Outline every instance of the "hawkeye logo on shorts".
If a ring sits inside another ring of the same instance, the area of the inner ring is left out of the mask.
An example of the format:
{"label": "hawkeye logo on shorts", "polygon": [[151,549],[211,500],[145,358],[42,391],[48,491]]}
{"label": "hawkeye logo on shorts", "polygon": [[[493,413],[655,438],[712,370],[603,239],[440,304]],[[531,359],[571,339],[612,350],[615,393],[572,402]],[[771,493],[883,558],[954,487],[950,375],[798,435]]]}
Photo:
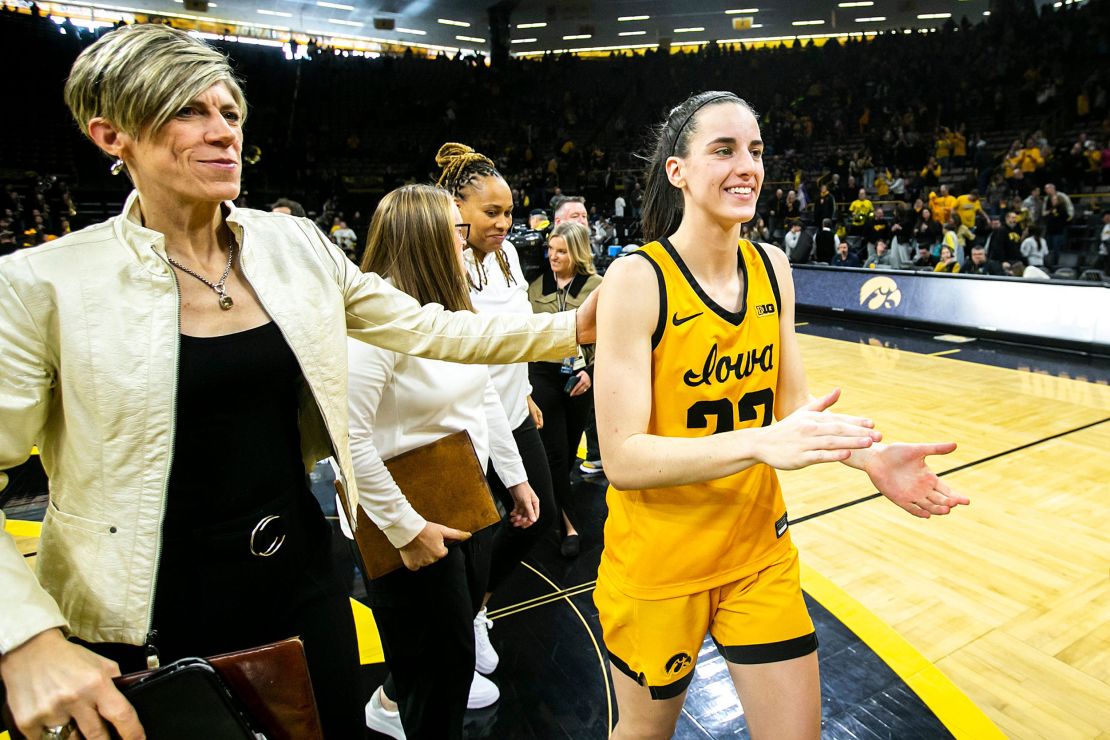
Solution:
{"label": "hawkeye logo on shorts", "polygon": [[781,538],[786,532],[789,526],[787,513],[784,513],[780,519],[775,522],[775,526],[776,538]]}
{"label": "hawkeye logo on shorts", "polygon": [[756,307],[756,313],[758,317],[776,314],[776,309],[775,304],[771,303],[766,304],[758,304]]}
{"label": "hawkeye logo on shorts", "polygon": [[692,661],[692,657],[685,652],[676,654],[669,659],[665,666],[666,672],[672,675],[677,675],[691,665]]}

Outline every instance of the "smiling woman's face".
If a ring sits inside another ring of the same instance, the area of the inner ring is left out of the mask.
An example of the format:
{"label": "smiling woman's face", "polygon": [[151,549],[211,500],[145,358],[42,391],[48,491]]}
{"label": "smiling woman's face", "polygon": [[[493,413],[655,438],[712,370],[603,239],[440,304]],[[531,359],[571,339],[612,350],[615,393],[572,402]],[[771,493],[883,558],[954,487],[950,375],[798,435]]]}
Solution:
{"label": "smiling woman's face", "polygon": [[240,123],[243,114],[225,84],[217,83],[200,94],[157,131],[137,139],[128,137],[122,156],[139,191],[168,193],[182,203],[217,202],[238,198],[240,188],[243,133]]}
{"label": "smiling woman's face", "polygon": [[672,157],[667,161],[668,175],[672,184],[684,190],[685,208],[700,211],[706,216],[725,225],[749,222],[754,216],[764,173],[762,158],[763,148],[758,123],[747,106],[727,103],[706,107],[695,115],[696,127],[686,157]]}
{"label": "smiling woman's face", "polygon": [[484,254],[501,249],[503,242],[512,224],[513,203],[511,190],[502,177],[490,175],[480,178],[463,189],[464,197],[456,199],[463,221],[470,224],[469,246]]}

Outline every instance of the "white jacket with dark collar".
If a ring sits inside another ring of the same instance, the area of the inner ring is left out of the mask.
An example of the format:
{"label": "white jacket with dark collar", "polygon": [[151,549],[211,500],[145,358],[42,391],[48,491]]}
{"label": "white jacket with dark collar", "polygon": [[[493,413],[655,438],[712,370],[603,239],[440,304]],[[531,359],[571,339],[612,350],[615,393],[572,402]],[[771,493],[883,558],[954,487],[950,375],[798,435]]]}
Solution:
{"label": "white jacket with dark collar", "polygon": [[[59,626],[86,640],[142,644],[149,628],[174,435],[179,334],[179,298],[176,279],[166,259],[163,236],[140,225],[137,194],[133,193],[119,216],[44,245],[0,259],[0,471],[22,463],[36,443],[50,481],[50,496],[37,558],[37,576],[30,571],[10,536],[0,533],[0,653],[7,652],[43,630]],[[523,316],[450,313],[435,305],[423,307],[373,274],[363,274],[307,220],[228,206],[227,221],[239,242],[241,269],[298,359],[305,380],[300,403],[301,448],[306,467],[334,453],[354,507],[359,497],[351,469],[347,427],[347,335],[398,352],[459,362],[501,363],[560,358],[576,352],[574,314]],[[223,455],[234,440],[212,440],[212,455]]]}

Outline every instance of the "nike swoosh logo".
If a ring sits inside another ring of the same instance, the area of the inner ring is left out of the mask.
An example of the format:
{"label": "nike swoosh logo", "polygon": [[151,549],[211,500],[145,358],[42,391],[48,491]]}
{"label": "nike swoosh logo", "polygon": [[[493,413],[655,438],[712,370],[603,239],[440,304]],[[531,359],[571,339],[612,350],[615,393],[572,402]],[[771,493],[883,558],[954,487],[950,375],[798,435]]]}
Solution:
{"label": "nike swoosh logo", "polygon": [[679,326],[703,314],[705,312],[699,312],[694,314],[680,319],[675,312],[672,317],[672,322],[675,327]]}

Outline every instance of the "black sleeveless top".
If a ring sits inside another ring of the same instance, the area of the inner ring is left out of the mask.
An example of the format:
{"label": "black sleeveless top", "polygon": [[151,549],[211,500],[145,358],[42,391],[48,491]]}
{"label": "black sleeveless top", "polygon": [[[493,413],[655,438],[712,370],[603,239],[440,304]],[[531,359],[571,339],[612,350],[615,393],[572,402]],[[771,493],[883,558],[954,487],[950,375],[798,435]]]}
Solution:
{"label": "black sleeveless top", "polygon": [[[242,332],[213,338],[181,336],[174,451],[163,524],[150,640],[166,661],[190,655],[210,655],[252,646],[297,634],[296,610],[309,599],[343,591],[334,571],[330,549],[331,529],[307,483],[301,455],[298,416],[302,375],[298,361],[274,322]],[[262,549],[279,536],[285,539],[269,558],[251,554],[252,532],[265,517],[280,517],[265,528]]]}
{"label": "black sleeveless top", "polygon": [[302,379],[299,364],[274,321],[259,327],[230,335],[202,338],[181,335],[175,442],[163,536],[170,539],[199,522],[238,518],[277,499],[297,496],[306,487],[298,423],[298,393]]}

